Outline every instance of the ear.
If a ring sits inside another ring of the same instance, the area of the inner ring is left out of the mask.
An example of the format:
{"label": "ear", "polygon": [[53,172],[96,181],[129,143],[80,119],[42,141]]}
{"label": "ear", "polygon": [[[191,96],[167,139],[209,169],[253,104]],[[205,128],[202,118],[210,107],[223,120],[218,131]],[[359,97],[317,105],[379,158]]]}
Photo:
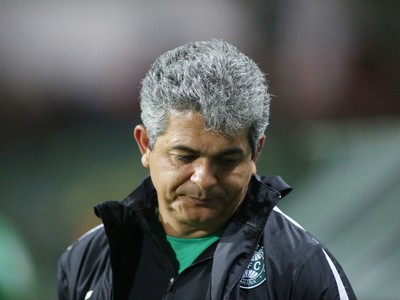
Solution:
{"label": "ear", "polygon": [[149,146],[149,139],[146,128],[142,125],[137,125],[134,130],[134,137],[137,143],[139,149],[142,155],[141,160],[142,165],[146,168],[149,168],[149,161],[150,151],[151,153]]}
{"label": "ear", "polygon": [[252,174],[255,175],[257,174],[257,169],[256,165],[254,161],[252,161]]}
{"label": "ear", "polygon": [[256,162],[263,148],[265,140],[265,134],[263,134],[260,138],[257,146],[256,151],[253,157],[254,164]]}

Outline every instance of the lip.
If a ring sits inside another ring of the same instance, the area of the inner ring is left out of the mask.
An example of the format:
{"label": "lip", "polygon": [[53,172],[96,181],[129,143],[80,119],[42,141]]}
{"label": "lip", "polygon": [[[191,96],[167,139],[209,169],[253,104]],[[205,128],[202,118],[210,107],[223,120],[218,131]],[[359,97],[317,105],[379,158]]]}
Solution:
{"label": "lip", "polygon": [[201,198],[189,196],[190,199],[196,204],[203,205],[208,203],[212,201],[214,199],[210,198]]}

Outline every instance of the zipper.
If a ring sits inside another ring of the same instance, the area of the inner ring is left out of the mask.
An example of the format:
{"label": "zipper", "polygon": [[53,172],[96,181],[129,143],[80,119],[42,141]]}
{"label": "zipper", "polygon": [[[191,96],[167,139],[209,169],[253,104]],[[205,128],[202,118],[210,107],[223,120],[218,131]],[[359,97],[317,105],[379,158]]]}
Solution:
{"label": "zipper", "polygon": [[193,263],[180,273],[175,276],[176,277],[171,277],[169,280],[168,286],[166,292],[163,297],[163,300],[169,299],[173,299],[174,298],[173,293],[173,289],[176,283],[182,275],[183,274],[189,270],[189,269],[198,265],[205,262],[206,261],[212,259],[212,256],[208,256],[198,261],[196,261]]}
{"label": "zipper", "polygon": [[[170,277],[166,291],[162,299],[166,300],[167,299],[173,299],[173,288],[178,279],[180,275],[180,274],[176,272],[172,263],[167,253],[158,240],[153,234],[149,228],[149,224],[144,221],[141,216],[137,215],[136,216],[136,217],[140,226],[145,233],[149,235],[151,239],[161,251],[166,259],[168,260],[169,268],[171,270],[171,274],[172,276]],[[210,258],[206,257],[200,261],[194,263],[182,272],[182,273],[192,266],[202,262],[203,261]]]}
{"label": "zipper", "polygon": [[174,277],[171,277],[169,281],[168,287],[167,289],[167,293],[170,292],[176,280]]}

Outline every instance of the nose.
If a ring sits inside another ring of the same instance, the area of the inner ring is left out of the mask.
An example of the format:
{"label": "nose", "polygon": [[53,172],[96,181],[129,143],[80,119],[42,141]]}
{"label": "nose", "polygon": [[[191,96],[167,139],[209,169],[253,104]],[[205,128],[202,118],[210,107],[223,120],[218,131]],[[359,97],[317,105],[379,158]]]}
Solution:
{"label": "nose", "polygon": [[205,190],[209,188],[217,183],[216,170],[215,166],[213,166],[211,162],[206,159],[198,159],[194,167],[194,171],[191,177],[191,181],[197,185],[203,190]]}

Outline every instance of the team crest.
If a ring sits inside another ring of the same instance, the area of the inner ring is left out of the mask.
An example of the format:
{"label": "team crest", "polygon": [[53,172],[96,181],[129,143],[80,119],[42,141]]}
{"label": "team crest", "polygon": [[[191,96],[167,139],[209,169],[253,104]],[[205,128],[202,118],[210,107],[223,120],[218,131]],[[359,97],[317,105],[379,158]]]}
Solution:
{"label": "team crest", "polygon": [[266,277],[264,255],[263,247],[258,245],[245,272],[244,272],[240,281],[240,287],[246,289],[251,289],[256,287],[262,284],[266,279]]}

